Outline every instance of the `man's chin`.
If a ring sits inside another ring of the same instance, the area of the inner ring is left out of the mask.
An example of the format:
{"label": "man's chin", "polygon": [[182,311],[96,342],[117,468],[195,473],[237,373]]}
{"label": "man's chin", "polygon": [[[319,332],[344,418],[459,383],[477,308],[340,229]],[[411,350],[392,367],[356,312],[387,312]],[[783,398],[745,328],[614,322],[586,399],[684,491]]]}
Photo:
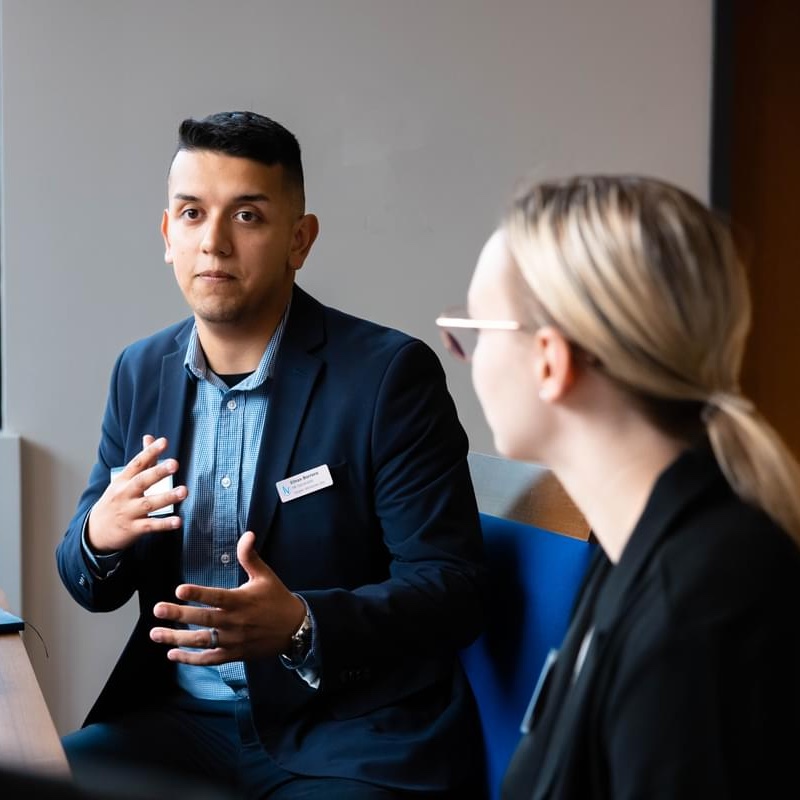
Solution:
{"label": "man's chin", "polygon": [[200,320],[209,325],[235,325],[242,321],[242,312],[240,308],[236,307],[220,307],[210,308],[201,306],[193,309],[195,317]]}

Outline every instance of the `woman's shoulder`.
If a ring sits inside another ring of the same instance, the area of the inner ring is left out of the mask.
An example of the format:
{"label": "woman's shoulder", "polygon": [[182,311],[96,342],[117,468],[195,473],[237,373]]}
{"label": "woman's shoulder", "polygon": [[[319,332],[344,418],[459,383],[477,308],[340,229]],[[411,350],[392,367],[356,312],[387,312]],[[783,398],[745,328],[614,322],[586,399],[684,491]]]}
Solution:
{"label": "woman's shoulder", "polygon": [[665,541],[653,559],[651,579],[656,581],[673,616],[695,617],[700,610],[721,616],[738,613],[759,605],[769,605],[783,600],[800,602],[800,550],[794,540],[765,513],[734,496],[695,508]]}
{"label": "woman's shoulder", "polygon": [[760,511],[744,504],[734,503],[727,508],[709,507],[687,519],[656,549],[620,607],[620,612],[607,631],[608,664],[614,664],[612,671],[604,671],[616,694],[646,676],[669,683],[677,678],[674,673],[684,671],[686,679],[713,674],[723,665],[735,675],[751,669],[769,671],[777,658],[800,671],[800,550],[785,532]]}

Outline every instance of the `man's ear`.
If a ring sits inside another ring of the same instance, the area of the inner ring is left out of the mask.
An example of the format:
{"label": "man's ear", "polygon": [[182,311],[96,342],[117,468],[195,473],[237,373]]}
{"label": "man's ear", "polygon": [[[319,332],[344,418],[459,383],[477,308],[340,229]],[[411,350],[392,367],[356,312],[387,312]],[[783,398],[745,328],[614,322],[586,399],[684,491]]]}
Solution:
{"label": "man's ear", "polygon": [[164,259],[167,264],[172,264],[173,262],[169,237],[169,217],[168,210],[164,210],[162,217],[161,228],[162,237],[163,237],[165,245],[165,252]]}
{"label": "man's ear", "polygon": [[288,264],[293,270],[298,270],[302,267],[319,232],[319,225],[318,218],[313,214],[304,214],[295,224],[292,236],[291,248],[289,254]]}
{"label": "man's ear", "polygon": [[552,326],[544,326],[535,332],[534,336],[535,360],[535,367],[539,385],[539,398],[546,402],[552,402],[562,399],[573,383],[575,378],[575,365],[573,352],[569,343],[558,329]]}

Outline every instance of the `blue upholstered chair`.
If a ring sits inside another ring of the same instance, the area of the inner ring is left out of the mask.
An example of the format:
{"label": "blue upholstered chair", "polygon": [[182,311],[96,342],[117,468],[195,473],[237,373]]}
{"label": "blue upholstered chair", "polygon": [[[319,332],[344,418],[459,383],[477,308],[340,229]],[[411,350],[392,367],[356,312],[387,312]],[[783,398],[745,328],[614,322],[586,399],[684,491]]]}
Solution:
{"label": "blue upholstered chair", "polygon": [[490,578],[488,625],[483,635],[460,655],[477,700],[485,739],[489,799],[498,797],[503,774],[520,738],[520,726],[548,650],[559,646],[566,630],[575,597],[594,548],[585,520],[550,472],[539,465],[524,464],[471,452],[470,465],[478,499]]}

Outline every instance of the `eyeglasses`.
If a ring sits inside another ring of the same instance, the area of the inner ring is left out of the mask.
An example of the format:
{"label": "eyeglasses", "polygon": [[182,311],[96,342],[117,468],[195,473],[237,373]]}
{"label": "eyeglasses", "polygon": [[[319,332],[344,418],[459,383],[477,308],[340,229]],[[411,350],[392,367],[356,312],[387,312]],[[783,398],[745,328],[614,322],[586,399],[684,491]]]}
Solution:
{"label": "eyeglasses", "polygon": [[[477,345],[478,335],[481,330],[511,331],[511,332],[530,331],[534,329],[512,320],[472,319],[464,306],[444,311],[435,320],[445,346],[449,353],[459,360],[469,362]],[[567,340],[570,348],[575,357],[586,366],[603,370],[603,362],[594,355],[573,341]]]}
{"label": "eyeglasses", "polygon": [[434,320],[439,329],[445,348],[456,358],[463,361],[470,361],[477,344],[479,330],[516,331],[527,330],[518,321],[509,320],[472,319],[464,307],[446,310]]}

